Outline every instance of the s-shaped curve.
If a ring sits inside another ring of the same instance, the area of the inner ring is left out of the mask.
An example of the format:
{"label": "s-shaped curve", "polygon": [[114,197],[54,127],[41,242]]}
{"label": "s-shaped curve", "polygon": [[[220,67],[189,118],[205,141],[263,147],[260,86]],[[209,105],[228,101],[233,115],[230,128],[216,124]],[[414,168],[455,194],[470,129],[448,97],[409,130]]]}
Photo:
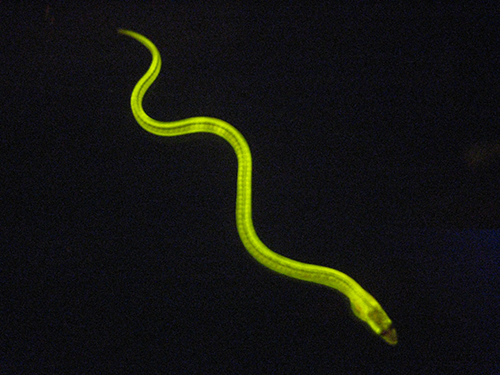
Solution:
{"label": "s-shaped curve", "polygon": [[252,220],[251,178],[252,168],[252,161],[250,149],[245,139],[238,130],[228,123],[219,119],[207,117],[196,117],[170,122],[163,122],[153,119],[146,114],[142,105],[143,98],[147,90],[157,77],[161,68],[161,59],[159,51],[152,42],[142,35],[129,30],[118,29],[119,33],[135,39],[148,48],[152,55],[152,63],[147,71],[134,87],[131,97],[131,108],[136,121],[148,132],[161,136],[176,136],[200,132],[216,134],[226,140],[233,148],[236,154],[238,162],[236,211],[236,223],[238,232],[243,244],[248,251],[259,263],[276,272],[294,278],[331,287],[349,298],[354,314],[390,345],[397,345],[397,335],[390,319],[379,303],[354,280],[342,272],[326,267],[299,262],[280,255],[272,251],[260,240],[255,231]]}

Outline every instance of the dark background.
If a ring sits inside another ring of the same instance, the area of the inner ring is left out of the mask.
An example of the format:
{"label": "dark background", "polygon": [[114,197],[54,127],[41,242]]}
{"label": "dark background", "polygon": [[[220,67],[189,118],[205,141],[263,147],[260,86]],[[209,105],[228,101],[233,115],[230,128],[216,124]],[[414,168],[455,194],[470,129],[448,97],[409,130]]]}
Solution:
{"label": "dark background", "polygon": [[[1,179],[2,315],[0,373],[5,374],[350,374],[472,374],[499,373],[499,268],[500,76],[499,5],[391,5],[323,3],[313,6],[292,1],[276,5],[259,5],[243,2],[131,1],[88,6],[75,2],[8,5],[0,3],[2,34],[0,57]],[[162,73],[145,98],[145,111],[154,118],[165,121],[200,115],[220,118],[236,126],[247,139],[254,157],[254,222],[263,242],[276,252],[301,261],[333,267],[353,277],[381,303],[396,325],[401,342],[395,347],[388,346],[353,318],[345,299],[328,289],[280,277],[257,264],[246,252],[237,235],[234,219],[236,161],[232,149],[220,138],[203,134],[165,139],[146,133],[135,121],[128,106],[131,90],[150,64],[150,54],[140,43],[116,33],[116,28],[127,28],[148,36],[160,50],[164,63]]]}

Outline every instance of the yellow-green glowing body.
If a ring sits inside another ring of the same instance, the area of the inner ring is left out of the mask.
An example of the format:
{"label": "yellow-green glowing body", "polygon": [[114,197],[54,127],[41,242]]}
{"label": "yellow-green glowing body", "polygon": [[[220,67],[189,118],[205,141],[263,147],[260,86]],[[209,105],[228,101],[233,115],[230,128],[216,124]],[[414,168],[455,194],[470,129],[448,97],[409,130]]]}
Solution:
{"label": "yellow-green glowing body", "polygon": [[252,162],[250,149],[245,139],[238,130],[226,122],[219,119],[207,117],[196,117],[170,122],[162,122],[151,118],[143,111],[142,100],[147,90],[157,77],[161,67],[161,58],[159,52],[153,43],[143,36],[133,31],[118,29],[119,33],[132,37],[148,48],[152,55],[152,63],[145,75],[140,79],[134,88],[131,97],[131,105],[133,114],[138,123],[148,132],[161,136],[176,136],[200,132],[216,134],[226,140],[233,148],[237,156],[238,164],[236,209],[236,223],[238,232],[243,244],[250,254],[260,263],[271,270],[290,277],[331,287],[349,298],[354,313],[358,318],[367,323],[375,333],[379,335],[388,343],[394,346],[397,342],[397,335],[390,319],[377,301],[356,282],[346,274],[330,268],[299,262],[280,255],[272,251],[260,240],[255,231],[252,220],[252,190],[251,186]]}

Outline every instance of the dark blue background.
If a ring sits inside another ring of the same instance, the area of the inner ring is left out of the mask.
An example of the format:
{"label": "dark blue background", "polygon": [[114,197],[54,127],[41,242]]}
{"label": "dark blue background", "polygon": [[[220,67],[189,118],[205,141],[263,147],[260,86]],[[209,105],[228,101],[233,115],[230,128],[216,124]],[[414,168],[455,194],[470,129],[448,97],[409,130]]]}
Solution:
{"label": "dark blue background", "polygon": [[[2,214],[3,349],[1,373],[220,374],[482,374],[499,372],[499,184],[500,158],[498,5],[389,5],[324,3],[314,6],[294,2],[258,6],[235,2],[129,2],[111,5],[56,4],[0,6],[4,22],[0,79]],[[333,267],[350,275],[379,300],[394,322],[401,340],[391,348],[353,319],[345,299],[330,290],[281,277],[258,265],[246,252],[237,235],[234,220],[236,162],[233,151],[223,140],[205,134],[165,139],[146,133],[136,123],[128,106],[131,90],[150,64],[150,53],[136,41],[116,34],[116,28],[127,28],[148,36],[160,50],[164,63],[162,73],[145,98],[145,110],[154,118],[166,121],[201,115],[220,118],[236,126],[247,139],[254,157],[254,223],[264,243],[277,252],[301,261]]]}

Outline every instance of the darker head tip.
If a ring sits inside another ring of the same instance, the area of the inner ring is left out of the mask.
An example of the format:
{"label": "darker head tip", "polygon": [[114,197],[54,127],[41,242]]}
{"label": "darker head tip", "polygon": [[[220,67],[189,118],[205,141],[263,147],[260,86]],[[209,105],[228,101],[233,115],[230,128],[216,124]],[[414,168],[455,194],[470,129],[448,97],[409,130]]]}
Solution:
{"label": "darker head tip", "polygon": [[389,344],[393,346],[397,344],[398,343],[398,339],[397,334],[395,328],[391,326],[389,329],[388,329],[382,332],[381,332],[380,336]]}

